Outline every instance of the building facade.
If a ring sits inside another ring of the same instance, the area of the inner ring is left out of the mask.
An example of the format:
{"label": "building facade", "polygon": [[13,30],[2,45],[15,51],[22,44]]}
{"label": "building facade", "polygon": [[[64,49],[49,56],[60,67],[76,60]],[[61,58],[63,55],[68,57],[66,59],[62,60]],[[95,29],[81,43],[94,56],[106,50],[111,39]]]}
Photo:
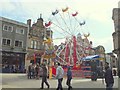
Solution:
{"label": "building facade", "polygon": [[0,20],[1,26],[0,30],[2,34],[2,38],[0,38],[2,49],[0,49],[0,51],[2,54],[2,71],[5,72],[24,72],[25,66],[25,60],[27,41],[26,43],[27,39],[28,27],[28,25],[20,22],[9,19],[2,17],[0,17]]}
{"label": "building facade", "polygon": [[114,22],[115,33],[114,31],[112,35],[113,36],[114,48],[113,52],[116,54],[117,54],[118,66],[118,74],[120,79],[120,8],[114,8],[113,10],[113,14],[112,18]]}
{"label": "building facade", "polygon": [[29,25],[29,30],[27,43],[28,43],[26,59],[26,66],[25,64],[26,68],[30,65],[30,63],[34,64],[39,63],[40,65],[42,56],[44,54],[45,50],[45,44],[43,43],[45,39],[50,38],[48,37],[52,38],[52,31],[49,29],[48,29],[45,27],[43,22],[44,22],[41,16],[39,16],[41,17],[37,19],[37,22],[36,22],[31,25],[31,19],[27,20],[27,24]]}
{"label": "building facade", "polygon": [[104,46],[100,45],[94,48],[95,52],[95,54],[100,56],[98,65],[102,67],[104,70],[104,66],[106,61],[105,50]]}
{"label": "building facade", "polygon": [[113,53],[106,53],[106,62],[108,62],[109,63],[111,68],[117,68],[117,61],[118,63],[117,59]]}

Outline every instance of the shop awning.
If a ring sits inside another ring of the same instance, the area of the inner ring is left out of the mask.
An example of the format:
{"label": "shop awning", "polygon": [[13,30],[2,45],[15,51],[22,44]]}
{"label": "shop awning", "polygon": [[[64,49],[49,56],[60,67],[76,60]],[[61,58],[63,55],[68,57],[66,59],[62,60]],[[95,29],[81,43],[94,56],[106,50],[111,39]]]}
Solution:
{"label": "shop awning", "polygon": [[99,59],[101,57],[98,55],[90,55],[92,56],[87,56],[81,59],[84,60],[92,60]]}

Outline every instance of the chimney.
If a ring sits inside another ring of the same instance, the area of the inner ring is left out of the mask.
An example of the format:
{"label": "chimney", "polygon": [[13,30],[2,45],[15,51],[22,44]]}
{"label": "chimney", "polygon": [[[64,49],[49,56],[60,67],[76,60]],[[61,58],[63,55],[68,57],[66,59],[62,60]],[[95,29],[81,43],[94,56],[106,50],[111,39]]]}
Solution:
{"label": "chimney", "polygon": [[28,24],[30,28],[31,26],[31,19],[28,19],[27,22],[27,26]]}

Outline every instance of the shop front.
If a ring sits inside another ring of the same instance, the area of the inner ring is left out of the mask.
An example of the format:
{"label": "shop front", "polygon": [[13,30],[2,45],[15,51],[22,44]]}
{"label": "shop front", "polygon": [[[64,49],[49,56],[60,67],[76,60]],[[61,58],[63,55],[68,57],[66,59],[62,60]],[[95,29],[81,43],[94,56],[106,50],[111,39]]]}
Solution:
{"label": "shop front", "polygon": [[29,61],[29,63],[34,64],[38,64],[36,63],[41,64],[41,57],[43,54],[43,52],[31,52],[33,53],[28,53],[27,56],[26,60],[28,60],[25,62]]}
{"label": "shop front", "polygon": [[2,51],[2,72],[5,73],[23,73],[25,70],[25,55],[26,53],[12,52]]}

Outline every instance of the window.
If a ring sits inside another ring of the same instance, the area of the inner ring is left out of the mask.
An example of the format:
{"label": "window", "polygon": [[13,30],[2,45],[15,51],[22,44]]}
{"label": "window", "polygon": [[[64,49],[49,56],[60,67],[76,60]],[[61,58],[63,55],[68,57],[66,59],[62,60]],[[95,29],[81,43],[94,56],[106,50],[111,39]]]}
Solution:
{"label": "window", "polygon": [[34,47],[36,50],[37,46],[37,41],[34,41]]}
{"label": "window", "polygon": [[3,26],[3,30],[12,32],[13,30],[13,26],[5,25]]}
{"label": "window", "polygon": [[31,47],[29,48],[37,49],[37,42],[38,41],[32,40],[30,45]]}
{"label": "window", "polygon": [[15,46],[18,47],[22,47],[22,41],[15,41]]}
{"label": "window", "polygon": [[2,41],[2,45],[5,45],[10,46],[10,39],[3,39]]}
{"label": "window", "polygon": [[40,49],[40,42],[38,42],[37,49]]}
{"label": "window", "polygon": [[3,30],[7,31],[7,27],[6,24],[3,28]]}
{"label": "window", "polygon": [[34,48],[34,41],[31,41],[31,48]]}
{"label": "window", "polygon": [[24,34],[24,29],[18,28],[17,30],[16,28],[16,33],[23,34]]}
{"label": "window", "polygon": [[13,27],[12,26],[8,26],[8,31],[12,32],[13,31]]}

